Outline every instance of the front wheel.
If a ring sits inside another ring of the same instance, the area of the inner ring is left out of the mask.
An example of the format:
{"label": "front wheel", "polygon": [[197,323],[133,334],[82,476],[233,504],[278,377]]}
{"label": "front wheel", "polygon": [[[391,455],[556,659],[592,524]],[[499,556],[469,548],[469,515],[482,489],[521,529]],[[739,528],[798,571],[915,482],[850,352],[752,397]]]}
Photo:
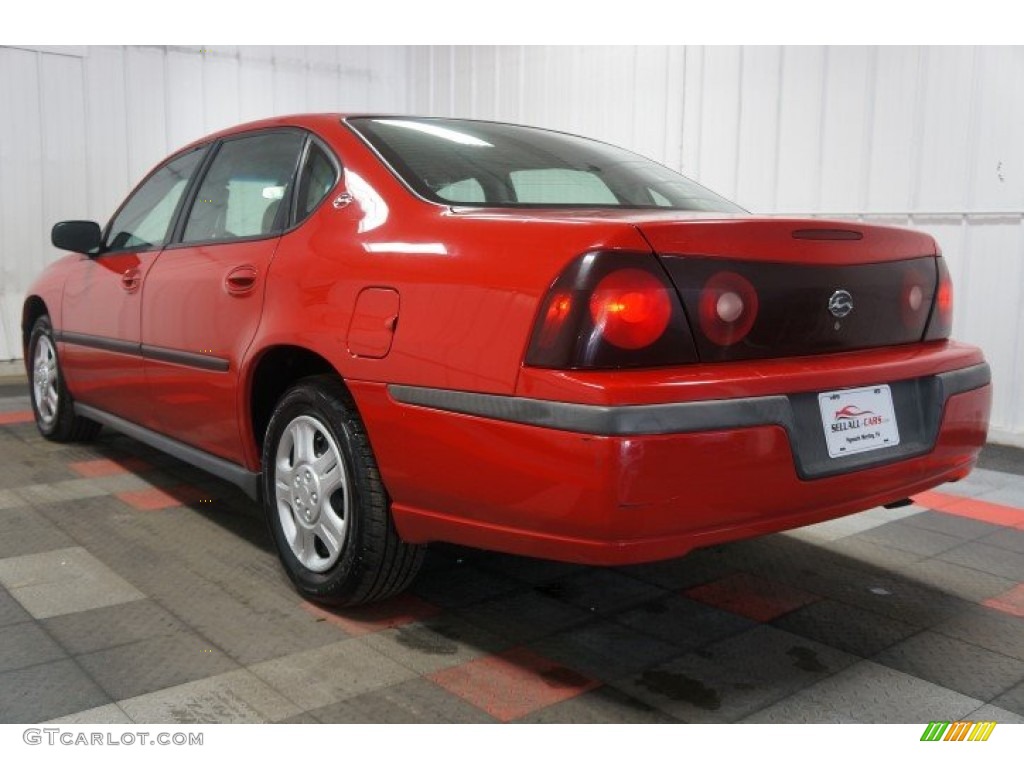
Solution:
{"label": "front wheel", "polygon": [[355,605],[384,599],[405,589],[415,576],[423,559],[423,548],[401,542],[391,519],[388,500],[364,427],[352,399],[339,380],[328,375],[306,378],[287,391],[278,404],[268,426],[263,449],[263,500],[268,523],[286,573],[305,598],[338,605]]}
{"label": "front wheel", "polygon": [[32,396],[32,405],[37,427],[44,438],[57,442],[86,441],[93,439],[101,429],[99,424],[83,417],[75,415],[73,401],[64,383],[49,317],[44,315],[37,319],[31,331],[28,348],[29,362],[29,380]]}

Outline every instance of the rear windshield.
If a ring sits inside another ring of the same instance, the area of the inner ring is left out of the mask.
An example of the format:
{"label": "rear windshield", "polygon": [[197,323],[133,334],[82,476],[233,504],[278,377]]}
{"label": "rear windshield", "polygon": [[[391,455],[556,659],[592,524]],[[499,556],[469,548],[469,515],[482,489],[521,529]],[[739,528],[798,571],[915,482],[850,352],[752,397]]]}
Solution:
{"label": "rear windshield", "polygon": [[566,134],[516,125],[437,118],[351,118],[347,122],[370,143],[412,189],[429,200],[447,205],[497,207],[649,208],[737,213],[743,209],[674,171],[634,153],[604,143]]}

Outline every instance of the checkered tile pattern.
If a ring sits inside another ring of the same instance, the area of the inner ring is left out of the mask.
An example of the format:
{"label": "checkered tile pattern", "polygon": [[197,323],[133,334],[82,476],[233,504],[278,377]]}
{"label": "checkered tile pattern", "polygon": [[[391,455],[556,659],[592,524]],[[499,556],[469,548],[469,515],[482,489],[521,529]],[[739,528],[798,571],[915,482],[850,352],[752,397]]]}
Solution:
{"label": "checkered tile pattern", "polygon": [[920,722],[953,718],[1024,722],[1024,452],[992,447],[983,454],[982,468],[962,482],[919,495],[909,508],[868,512],[778,535],[702,550],[678,560],[620,568],[598,569],[443,546],[432,547],[423,571],[409,592],[385,603],[353,610],[329,610],[299,600],[281,571],[259,511],[236,489],[109,430],[95,444],[60,446],[38,438],[23,385],[0,387],[0,721],[86,723],[307,722],[582,722]]}

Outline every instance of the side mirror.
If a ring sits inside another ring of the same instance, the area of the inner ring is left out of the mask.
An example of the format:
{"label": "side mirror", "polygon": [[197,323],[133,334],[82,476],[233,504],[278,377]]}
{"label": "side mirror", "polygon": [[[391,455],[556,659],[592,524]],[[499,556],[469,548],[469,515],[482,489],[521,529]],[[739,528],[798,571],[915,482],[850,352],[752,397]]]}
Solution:
{"label": "side mirror", "polygon": [[96,222],[88,221],[73,220],[60,222],[53,226],[51,234],[52,244],[59,249],[90,255],[97,255],[102,245],[102,235],[100,227]]}

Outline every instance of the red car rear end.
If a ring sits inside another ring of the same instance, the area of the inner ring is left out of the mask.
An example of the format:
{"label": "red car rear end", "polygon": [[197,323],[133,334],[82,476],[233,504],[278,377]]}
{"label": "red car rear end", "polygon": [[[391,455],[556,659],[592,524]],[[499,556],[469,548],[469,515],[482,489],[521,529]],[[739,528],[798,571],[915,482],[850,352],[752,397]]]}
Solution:
{"label": "red car rear end", "polygon": [[696,217],[692,220],[635,214],[627,222],[649,246],[646,251],[612,248],[581,254],[557,277],[541,304],[513,396],[401,385],[357,391],[363,409],[380,428],[374,439],[395,501],[394,516],[402,536],[414,542],[440,539],[523,554],[601,564],[628,563],[680,555],[695,547],[799,526],[903,499],[969,472],[985,439],[991,400],[990,373],[979,349],[949,341],[953,299],[947,270],[930,236],[897,229],[836,222]]}

